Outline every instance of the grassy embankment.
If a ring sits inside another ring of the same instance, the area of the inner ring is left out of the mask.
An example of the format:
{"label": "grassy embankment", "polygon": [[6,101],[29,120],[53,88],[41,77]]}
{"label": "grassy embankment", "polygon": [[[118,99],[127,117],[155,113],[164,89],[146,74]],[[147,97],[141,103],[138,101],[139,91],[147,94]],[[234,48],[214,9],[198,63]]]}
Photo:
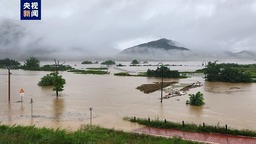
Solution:
{"label": "grassy embankment", "polygon": [[92,70],[108,70],[108,68],[106,67],[99,67],[97,68],[87,68],[85,69]]}
{"label": "grassy embankment", "polygon": [[192,142],[175,138],[168,139],[168,138],[150,136],[124,132],[111,129],[107,129],[96,127],[92,127],[86,126],[83,128],[74,132],[70,132],[63,130],[57,129],[57,130],[45,128],[37,128],[33,126],[12,126],[0,125],[0,143],[13,144],[19,143],[20,144],[59,144],[107,144],[122,143],[151,144],[196,144],[196,142]]}
{"label": "grassy embankment", "polygon": [[129,121],[134,122],[151,127],[162,128],[172,128],[185,131],[194,132],[199,132],[218,133],[223,134],[238,135],[245,136],[256,137],[256,131],[248,130],[241,130],[229,128],[225,126],[218,126],[220,125],[214,126],[203,124],[204,125],[199,125],[188,123],[180,123],[163,120],[164,121],[158,120],[160,119],[154,120],[139,118],[129,117],[125,117],[124,120],[128,120]]}
{"label": "grassy embankment", "polygon": [[146,73],[140,73],[136,75],[130,74],[127,72],[119,72],[121,73],[116,73],[113,75],[118,76],[132,76],[145,77],[147,76]]}
{"label": "grassy embankment", "polygon": [[109,72],[105,70],[108,70],[108,68],[102,67],[98,68],[87,68],[87,70],[80,70],[76,69],[68,71],[69,72],[73,72],[77,74],[96,74],[100,75],[109,74]]}
{"label": "grassy embankment", "polygon": [[[142,72],[136,75],[128,73],[129,72],[119,72],[121,73],[116,73],[113,75],[118,76],[129,76],[142,77],[147,77],[147,73],[146,72]],[[178,78],[189,78],[184,74],[188,74],[186,72],[182,73],[184,72],[180,72],[181,76]]]}

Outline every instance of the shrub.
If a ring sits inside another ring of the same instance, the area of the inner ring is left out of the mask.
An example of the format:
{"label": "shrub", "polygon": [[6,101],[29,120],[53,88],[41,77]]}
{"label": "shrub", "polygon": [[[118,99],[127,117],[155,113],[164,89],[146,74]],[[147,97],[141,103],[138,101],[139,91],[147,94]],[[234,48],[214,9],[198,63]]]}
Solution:
{"label": "shrub", "polygon": [[189,94],[190,98],[190,100],[185,103],[189,103],[190,105],[199,106],[206,104],[204,102],[203,93],[199,92],[195,93],[197,94]]}
{"label": "shrub", "polygon": [[84,61],[80,64],[93,64],[93,62],[91,61]]}
{"label": "shrub", "polygon": [[136,60],[132,60],[131,64],[135,65],[140,63],[135,59]]}
{"label": "shrub", "polygon": [[100,63],[103,65],[115,65],[115,62],[111,60],[109,60],[104,62]]}
{"label": "shrub", "polygon": [[37,84],[40,86],[53,86],[54,76],[50,74],[49,74],[45,75],[45,76],[41,78],[40,82]]}
{"label": "shrub", "polygon": [[250,66],[251,65],[247,65],[229,64],[217,64],[216,61],[214,62],[209,62],[204,71],[206,81],[215,81],[230,82],[234,83],[239,82],[253,82],[252,77],[249,72],[243,70]]}
{"label": "shrub", "polygon": [[170,70],[168,67],[162,66],[160,68],[159,66],[156,70],[152,70],[148,69],[147,74],[148,77],[158,77],[173,78],[179,78],[181,77],[179,72],[176,70]]}

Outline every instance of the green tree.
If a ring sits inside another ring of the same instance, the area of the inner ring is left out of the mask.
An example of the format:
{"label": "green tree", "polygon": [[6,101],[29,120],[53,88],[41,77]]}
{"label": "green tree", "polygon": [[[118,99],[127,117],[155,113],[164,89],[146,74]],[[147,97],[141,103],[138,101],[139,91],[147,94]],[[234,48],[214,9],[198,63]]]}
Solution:
{"label": "green tree", "polygon": [[148,69],[147,72],[147,76],[150,77],[158,77],[173,78],[180,78],[180,73],[176,70],[170,70],[168,67],[164,66],[160,66],[162,67],[157,67],[157,68],[156,70],[152,70]]}
{"label": "green tree", "polygon": [[135,58],[135,60],[132,60],[131,64],[134,65],[135,65],[139,64],[139,60],[138,62]]}
{"label": "green tree", "polygon": [[209,62],[205,69],[205,73],[204,71],[206,81],[219,81],[220,79],[220,74],[221,70],[219,65],[216,64],[217,61],[213,62]]}
{"label": "green tree", "polygon": [[91,61],[84,61],[80,64],[93,64],[93,62]]}
{"label": "green tree", "polygon": [[37,58],[33,57],[28,58],[30,59],[26,59],[24,66],[24,69],[29,70],[39,70],[40,68],[40,62]]}
{"label": "green tree", "polygon": [[225,82],[251,82],[252,80],[252,79],[248,73],[241,71],[238,70],[238,69],[227,67],[223,67],[225,68],[222,68],[220,75],[220,79]]}
{"label": "green tree", "polygon": [[103,65],[115,65],[115,61],[109,60],[106,61],[101,63]]}
{"label": "green tree", "polygon": [[215,62],[209,62],[205,69],[205,73],[204,71],[206,81],[214,81],[231,82],[233,83],[238,82],[251,82],[253,81],[251,76],[250,76],[248,72],[244,72],[242,68],[239,68],[239,65],[235,64],[216,64],[216,60]]}
{"label": "green tree", "polygon": [[203,93],[199,92],[195,93],[197,94],[189,94],[190,98],[190,100],[186,102],[189,103],[190,105],[199,106],[206,104],[204,102],[204,100]]}
{"label": "green tree", "polygon": [[57,98],[59,96],[59,92],[65,90],[63,89],[66,82],[64,78],[60,75],[57,75],[59,74],[55,72],[53,73],[45,75],[47,76],[42,77],[40,82],[37,84],[40,86],[53,86],[53,91],[57,92],[56,93]]}
{"label": "green tree", "polygon": [[53,83],[53,87],[54,85],[53,91],[57,92],[56,93],[57,98],[59,95],[59,91],[63,91],[64,89],[63,90],[64,86],[64,85],[66,82],[64,78],[63,79],[61,75],[58,75],[58,73],[53,73],[54,78]]}
{"label": "green tree", "polygon": [[0,60],[0,68],[6,67],[9,66],[11,68],[17,68],[21,65],[20,64],[18,61],[7,58],[5,59]]}
{"label": "green tree", "polygon": [[53,74],[49,74],[45,75],[45,76],[41,78],[40,82],[37,84],[40,86],[53,86],[54,77]]}

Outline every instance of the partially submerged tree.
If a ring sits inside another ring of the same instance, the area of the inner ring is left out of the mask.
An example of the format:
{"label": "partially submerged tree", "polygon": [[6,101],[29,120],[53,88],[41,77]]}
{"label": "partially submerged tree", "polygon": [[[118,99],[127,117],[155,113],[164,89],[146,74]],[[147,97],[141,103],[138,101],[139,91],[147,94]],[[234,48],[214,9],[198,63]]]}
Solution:
{"label": "partially submerged tree", "polygon": [[190,98],[190,100],[185,103],[196,106],[201,106],[205,104],[204,101],[203,93],[199,92],[195,93],[197,94],[189,94]]}
{"label": "partially submerged tree", "polygon": [[115,65],[115,61],[109,60],[103,62],[100,64],[105,65]]}
{"label": "partially submerged tree", "polygon": [[56,96],[59,96],[59,92],[65,90],[63,89],[66,82],[64,78],[60,75],[59,75],[54,72],[53,73],[45,75],[45,76],[41,78],[41,81],[37,84],[40,86],[53,86],[53,91],[57,92],[56,93]]}
{"label": "partially submerged tree", "polygon": [[93,64],[93,62],[91,61],[84,61],[80,64]]}
{"label": "partially submerged tree", "polygon": [[56,93],[57,98],[59,96],[59,92],[64,90],[64,86],[66,83],[65,79],[60,75],[59,74],[58,69],[60,65],[61,67],[64,63],[63,64],[59,64],[59,61],[55,60],[54,59],[55,63],[55,72],[53,72],[50,74],[48,74],[42,78],[41,77],[41,81],[37,84],[40,86],[53,86],[53,91],[57,92]]}
{"label": "partially submerged tree", "polygon": [[66,84],[65,79],[64,80],[60,74],[59,76],[59,67],[63,65],[65,63],[64,61],[61,65],[58,60],[54,59],[56,69],[54,74],[53,72],[54,78],[53,84],[54,86],[53,91],[57,92],[56,93],[57,98],[59,94],[59,91],[63,91],[64,86],[65,82]]}
{"label": "partially submerged tree", "polygon": [[135,58],[135,60],[132,60],[131,64],[135,65],[139,64],[139,60],[138,62]]}
{"label": "partially submerged tree", "polygon": [[40,86],[53,86],[53,84],[54,78],[52,73],[50,74],[48,74],[41,78],[40,82],[37,84]]}
{"label": "partially submerged tree", "polygon": [[54,80],[53,81],[53,87],[54,85],[53,91],[57,92],[56,93],[57,98],[59,95],[59,91],[63,91],[64,89],[63,90],[64,86],[65,82],[66,84],[64,77],[63,79],[61,75],[58,75],[58,73],[53,73]]}
{"label": "partially submerged tree", "polygon": [[251,82],[253,81],[251,76],[246,72],[238,68],[238,65],[234,64],[217,64],[216,61],[214,62],[209,62],[205,69],[205,73],[204,71],[206,81],[213,81],[230,82],[234,83],[237,82]]}

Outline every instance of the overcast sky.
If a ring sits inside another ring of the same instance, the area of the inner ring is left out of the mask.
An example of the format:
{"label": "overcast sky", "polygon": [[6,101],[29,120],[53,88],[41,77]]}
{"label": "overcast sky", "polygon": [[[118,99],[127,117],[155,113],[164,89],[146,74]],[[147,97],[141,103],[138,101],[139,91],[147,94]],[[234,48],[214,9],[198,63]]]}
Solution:
{"label": "overcast sky", "polygon": [[[145,42],[162,38],[166,38],[176,41],[181,45],[191,49],[202,49],[206,51],[219,50],[231,51],[256,50],[256,0],[71,0],[42,0],[42,21],[23,21],[19,20],[20,17],[19,0],[0,0],[0,49],[1,53],[6,55],[23,56],[27,53],[38,55],[73,55],[81,58],[88,55],[106,56],[110,55],[128,47]],[[11,24],[11,28],[7,27]]]}

